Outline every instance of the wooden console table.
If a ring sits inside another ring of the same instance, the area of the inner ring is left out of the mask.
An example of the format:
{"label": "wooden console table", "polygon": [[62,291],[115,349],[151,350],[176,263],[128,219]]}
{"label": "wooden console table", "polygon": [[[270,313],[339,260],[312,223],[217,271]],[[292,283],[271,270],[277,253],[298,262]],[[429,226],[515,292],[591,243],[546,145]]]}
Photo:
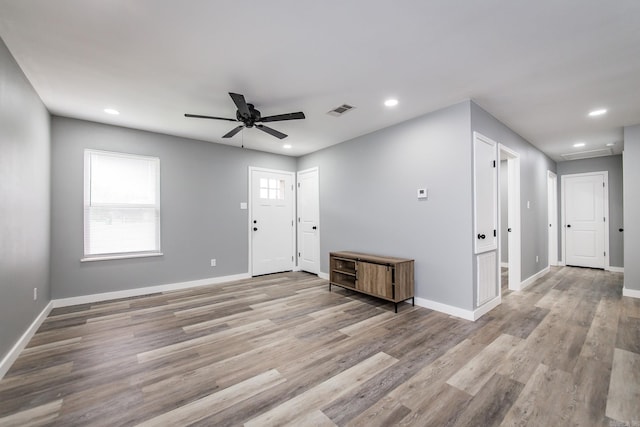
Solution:
{"label": "wooden console table", "polygon": [[414,260],[394,257],[379,256],[355,252],[342,251],[330,253],[330,274],[329,291],[333,285],[383,299],[394,303],[396,314],[398,303],[409,299],[413,300],[411,305],[415,305],[414,286]]}

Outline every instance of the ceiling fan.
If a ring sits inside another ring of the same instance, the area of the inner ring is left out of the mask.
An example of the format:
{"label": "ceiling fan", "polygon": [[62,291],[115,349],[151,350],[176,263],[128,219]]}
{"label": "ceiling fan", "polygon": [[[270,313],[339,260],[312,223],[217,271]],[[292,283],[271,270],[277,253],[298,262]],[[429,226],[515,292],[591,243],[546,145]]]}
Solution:
{"label": "ceiling fan", "polygon": [[235,119],[210,116],[190,114],[185,114],[185,117],[196,118],[200,118],[231,121],[234,122],[240,122],[243,124],[236,127],[224,135],[223,138],[231,138],[244,128],[250,128],[254,126],[260,130],[280,139],[285,139],[288,135],[271,128],[258,123],[305,119],[304,112],[298,112],[262,117],[260,111],[256,109],[253,104],[247,103],[243,95],[234,93],[229,93],[237,108],[236,117]]}

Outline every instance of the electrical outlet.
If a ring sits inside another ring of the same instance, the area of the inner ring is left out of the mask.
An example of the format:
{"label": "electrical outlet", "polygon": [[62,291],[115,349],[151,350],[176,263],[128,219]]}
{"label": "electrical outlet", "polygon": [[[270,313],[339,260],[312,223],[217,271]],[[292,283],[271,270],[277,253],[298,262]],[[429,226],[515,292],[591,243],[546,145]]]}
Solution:
{"label": "electrical outlet", "polygon": [[216,259],[211,259],[211,267],[215,267],[216,265]]}
{"label": "electrical outlet", "polygon": [[37,299],[37,288],[34,288],[33,291],[33,300],[36,301]]}

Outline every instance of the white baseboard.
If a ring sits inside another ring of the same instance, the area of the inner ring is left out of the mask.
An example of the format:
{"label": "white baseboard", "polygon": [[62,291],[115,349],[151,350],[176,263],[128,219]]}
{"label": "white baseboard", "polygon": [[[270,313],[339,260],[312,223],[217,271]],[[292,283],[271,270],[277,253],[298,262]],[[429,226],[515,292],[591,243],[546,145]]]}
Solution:
{"label": "white baseboard", "polygon": [[501,296],[498,296],[484,304],[473,311],[473,321],[477,320],[485,314],[492,310],[494,308],[501,304]]}
{"label": "white baseboard", "polygon": [[635,298],[640,298],[640,290],[625,288],[627,287],[623,287],[623,296]]}
{"label": "white baseboard", "polygon": [[53,307],[53,301],[50,301],[32,323],[29,327],[11,349],[0,362],[0,378],[1,380],[18,357],[21,352],[25,347],[49,314]]}
{"label": "white baseboard", "polygon": [[559,266],[565,266],[565,263],[562,261],[558,261],[556,265]]}
{"label": "white baseboard", "polygon": [[547,267],[531,276],[520,283],[518,291],[524,290],[527,287],[537,280],[545,275],[550,272],[550,268],[548,265]]}
{"label": "white baseboard", "polygon": [[54,308],[63,307],[74,305],[91,303],[110,300],[170,291],[180,290],[188,288],[218,284],[251,278],[250,273],[243,273],[241,274],[217,277],[177,283],[145,287],[97,294],[86,295],[75,297],[56,299],[52,301]]}
{"label": "white baseboard", "polygon": [[608,271],[622,273],[624,273],[624,267],[609,266],[609,267],[605,269]]}
{"label": "white baseboard", "polygon": [[415,304],[418,306],[430,309],[446,314],[461,318],[466,320],[475,321],[474,312],[470,310],[466,310],[461,308],[449,305],[426,299],[418,297],[415,297]]}
{"label": "white baseboard", "polygon": [[329,274],[328,273],[320,272],[318,273],[318,277],[323,278],[321,279],[329,280],[330,278]]}

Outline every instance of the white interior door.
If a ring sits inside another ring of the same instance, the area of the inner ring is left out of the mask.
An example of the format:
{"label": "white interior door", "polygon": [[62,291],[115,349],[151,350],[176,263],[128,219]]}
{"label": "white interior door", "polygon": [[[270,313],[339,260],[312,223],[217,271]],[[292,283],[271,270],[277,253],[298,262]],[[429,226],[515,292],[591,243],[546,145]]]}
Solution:
{"label": "white interior door", "polygon": [[499,270],[497,236],[498,204],[497,143],[479,134],[474,132],[474,236],[477,274],[476,281],[476,292],[477,298],[476,303],[478,307],[493,300],[499,296]]}
{"label": "white interior door", "polygon": [[558,262],[558,231],[557,224],[558,220],[557,201],[557,175],[548,170],[548,226],[549,224],[548,233],[548,238],[549,246],[548,250],[549,266],[555,266]]}
{"label": "white interior door", "polygon": [[293,186],[294,174],[290,172],[276,171],[254,168],[250,168],[250,231],[252,276],[292,270],[294,265],[294,191]]}
{"label": "white interior door", "polygon": [[563,200],[565,247],[565,264],[569,265],[596,268],[605,268],[605,227],[606,223],[605,210],[605,173],[594,173],[592,174],[579,174],[562,176],[563,190]]}
{"label": "white interior door", "polygon": [[497,222],[498,200],[497,173],[497,144],[489,139],[482,136],[476,133],[474,140],[474,197],[475,225],[474,229],[475,235],[475,253],[479,253],[492,250],[497,250]]}
{"label": "white interior door", "polygon": [[304,171],[298,172],[298,241],[298,254],[299,266],[301,270],[317,274],[319,273],[319,255],[320,251],[319,236],[319,177],[318,168],[313,168]]}

